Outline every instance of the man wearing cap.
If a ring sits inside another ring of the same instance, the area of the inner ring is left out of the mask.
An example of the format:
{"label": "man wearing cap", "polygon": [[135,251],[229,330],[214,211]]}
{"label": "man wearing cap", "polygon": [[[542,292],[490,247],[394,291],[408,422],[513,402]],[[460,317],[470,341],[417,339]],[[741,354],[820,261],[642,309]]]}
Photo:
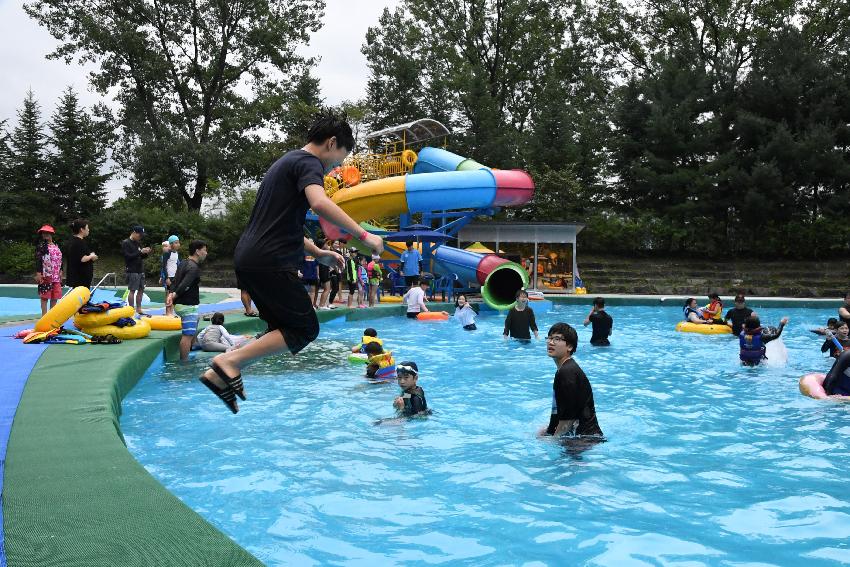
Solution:
{"label": "man wearing cap", "polygon": [[142,314],[142,301],[145,285],[145,278],[143,262],[150,252],[150,247],[142,247],[140,243],[145,231],[141,225],[134,225],[131,230],[130,236],[121,243],[122,253],[125,260],[125,268],[128,291],[128,304],[135,309],[138,314]]}
{"label": "man wearing cap", "polygon": [[41,238],[36,246],[35,259],[36,274],[35,278],[38,285],[38,291],[41,302],[42,317],[46,314],[48,309],[48,300],[50,303],[50,309],[54,307],[62,296],[62,288],[61,284],[62,276],[62,253],[59,247],[53,241],[55,230],[51,225],[43,225],[38,231]]}
{"label": "man wearing cap", "polygon": [[[160,283],[164,286],[167,294],[171,289],[172,282],[176,274],[179,263],[179,256],[178,252],[180,248],[180,241],[178,235],[170,235],[167,240],[169,246],[169,250],[161,255],[161,275],[163,279]],[[166,306],[166,315],[173,315],[174,311],[173,307]]]}

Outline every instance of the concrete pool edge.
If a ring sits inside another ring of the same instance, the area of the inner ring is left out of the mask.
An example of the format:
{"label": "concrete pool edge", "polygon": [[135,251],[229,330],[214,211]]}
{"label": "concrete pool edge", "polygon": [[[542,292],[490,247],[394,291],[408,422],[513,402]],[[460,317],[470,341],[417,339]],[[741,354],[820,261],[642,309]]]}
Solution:
{"label": "concrete pool edge", "polygon": [[[121,402],[158,357],[175,358],[179,334],[155,331],[149,338],[106,346],[49,346],[30,372],[9,437],[3,493],[3,522],[6,556],[9,567],[51,564],[90,566],[101,565],[263,565],[258,560],[174,496],[141,466],[125,447],[120,428]],[[403,315],[405,307],[397,304],[359,310],[341,309],[317,312],[321,324],[337,320],[351,322]],[[260,330],[263,321],[228,313],[227,326],[236,334]],[[215,311],[216,305],[204,305],[203,311]],[[447,309],[449,304],[432,304],[437,309]],[[222,409],[222,419],[232,418]]]}

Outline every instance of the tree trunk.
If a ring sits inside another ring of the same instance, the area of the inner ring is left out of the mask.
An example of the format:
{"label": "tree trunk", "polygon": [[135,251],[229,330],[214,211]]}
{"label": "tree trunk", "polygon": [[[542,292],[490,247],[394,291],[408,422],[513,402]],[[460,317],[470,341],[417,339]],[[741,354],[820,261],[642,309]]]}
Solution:
{"label": "tree trunk", "polygon": [[192,195],[185,198],[187,206],[190,211],[200,211],[203,201],[205,191],[208,181],[207,167],[205,163],[198,163],[197,170],[197,174],[195,182],[195,189]]}

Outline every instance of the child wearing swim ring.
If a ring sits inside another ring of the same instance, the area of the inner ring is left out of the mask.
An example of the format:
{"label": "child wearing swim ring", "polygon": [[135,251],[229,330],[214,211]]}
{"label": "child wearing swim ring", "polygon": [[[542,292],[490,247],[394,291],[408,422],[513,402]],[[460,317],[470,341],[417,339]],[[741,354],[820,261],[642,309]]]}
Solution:
{"label": "child wearing swim ring", "polygon": [[383,344],[382,340],[378,338],[378,332],[373,328],[366,328],[363,332],[361,343],[352,347],[351,350],[352,353],[366,353],[365,347],[370,343],[374,342],[380,345]]}
{"label": "child wearing swim ring", "polygon": [[366,343],[364,352],[368,357],[368,362],[366,370],[366,378],[372,378],[387,379],[393,377],[395,370],[395,363],[391,351],[384,351],[381,344],[376,342]]}
{"label": "child wearing swim ring", "polygon": [[723,305],[719,295],[716,293],[712,293],[708,296],[710,303],[702,309],[702,317],[711,324],[724,324],[722,311]]}
{"label": "child wearing swim ring", "polygon": [[393,405],[402,416],[409,417],[428,414],[430,411],[427,406],[424,390],[417,385],[418,375],[418,367],[414,361],[404,361],[397,365],[396,370],[398,383],[402,391],[400,395],[393,401]]}

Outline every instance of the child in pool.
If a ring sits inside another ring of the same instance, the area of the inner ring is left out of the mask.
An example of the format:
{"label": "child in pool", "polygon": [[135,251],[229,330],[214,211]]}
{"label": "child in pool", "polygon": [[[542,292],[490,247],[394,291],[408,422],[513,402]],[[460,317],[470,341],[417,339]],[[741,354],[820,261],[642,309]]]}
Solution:
{"label": "child in pool", "polygon": [[459,294],[456,300],[456,310],[453,317],[462,325],[464,330],[476,330],[475,320],[476,314],[475,310],[469,302],[464,294]]}
{"label": "child in pool", "polygon": [[838,319],[836,318],[828,318],[827,322],[825,327],[811,329],[810,332],[823,336],[835,331],[836,323],[837,325]]}
{"label": "child in pool", "polygon": [[242,346],[249,340],[246,336],[236,336],[229,334],[224,325],[225,317],[221,312],[215,312],[211,319],[211,324],[201,331],[196,337],[196,342],[204,352],[226,352]]}
{"label": "child in pool", "polygon": [[398,383],[402,391],[400,395],[393,401],[393,405],[401,416],[408,417],[419,415],[425,415],[430,413],[426,402],[424,390],[417,385],[418,375],[418,367],[414,361],[404,361],[397,365],[396,370]]}
{"label": "child in pool", "polygon": [[503,336],[506,340],[509,336],[515,339],[530,341],[531,337],[530,331],[533,332],[535,339],[539,339],[539,334],[533,310],[528,305],[528,292],[524,289],[520,289],[516,294],[516,305],[509,311],[505,321]]}
{"label": "child in pool", "polygon": [[366,370],[366,377],[372,379],[388,379],[393,377],[395,369],[395,362],[391,351],[384,351],[381,344],[374,342],[366,343],[364,352],[368,357],[368,362]]}
{"label": "child in pool", "polygon": [[834,338],[841,344],[842,348],[839,350],[832,337],[826,339],[821,348],[822,353],[828,352],[831,357],[837,359],[842,352],[850,349],[850,330],[844,321],[836,321],[834,328]]}
{"label": "child in pool", "polygon": [[382,340],[378,338],[378,332],[373,328],[366,328],[363,332],[361,343],[352,347],[351,350],[352,353],[366,353],[365,347],[370,343],[374,342],[383,345]]}
{"label": "child in pool", "polygon": [[710,303],[702,309],[702,317],[711,324],[725,324],[723,318],[722,309],[723,311],[723,305],[719,295],[716,293],[712,293],[708,296]]}
{"label": "child in pool", "polygon": [[743,366],[758,366],[765,357],[766,344],[780,337],[785,326],[789,320],[788,316],[781,319],[779,327],[766,326],[762,327],[759,318],[756,314],[752,314],[745,320],[742,331],[739,336],[739,342],[740,350],[739,357]]}

